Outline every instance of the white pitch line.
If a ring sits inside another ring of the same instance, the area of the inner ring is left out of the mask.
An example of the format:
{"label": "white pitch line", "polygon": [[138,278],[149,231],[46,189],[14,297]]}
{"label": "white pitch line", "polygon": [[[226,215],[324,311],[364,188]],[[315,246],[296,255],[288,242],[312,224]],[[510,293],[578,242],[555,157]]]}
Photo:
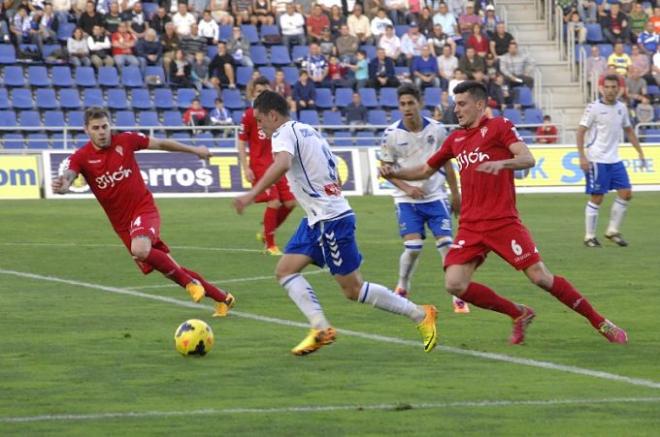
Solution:
{"label": "white pitch line", "polygon": [[[67,247],[124,247],[123,245],[119,244],[83,243],[68,243],[54,242],[50,243],[46,242],[0,242],[0,245],[5,246],[24,246]],[[236,248],[222,248],[208,247],[186,246],[168,246],[172,249],[179,250],[205,251],[228,252],[262,253],[263,253],[263,250],[256,249]]]}
{"label": "white pitch line", "polygon": [[0,423],[29,423],[51,421],[83,421],[116,419],[177,417],[248,414],[320,413],[342,411],[390,411],[416,409],[484,408],[493,407],[530,406],[548,407],[570,405],[593,405],[635,403],[655,403],[660,402],[660,397],[641,397],[637,398],[570,399],[532,400],[491,400],[469,401],[416,403],[335,405],[319,406],[300,406],[265,408],[233,408],[221,409],[215,408],[184,411],[156,411],[101,413],[75,414],[61,414],[7,417],[0,417]]}
{"label": "white pitch line", "polygon": [[[484,352],[447,346],[436,346],[437,350],[461,355],[465,355],[484,359],[558,371],[607,380],[625,383],[632,385],[656,389],[660,389],[660,383],[652,380],[624,376],[607,372],[525,358],[515,357],[503,354]],[[89,283],[85,282],[10,270],[0,269],[0,273],[20,277],[66,284],[87,288],[159,301],[190,308],[201,309],[199,308],[212,309],[212,307],[187,301],[183,301],[164,296],[154,295],[128,289]],[[372,340],[392,344],[410,345],[420,349],[420,342],[393,337],[384,336],[343,329],[336,330],[344,335]],[[254,320],[287,326],[308,328],[308,324],[232,310],[231,315]]]}

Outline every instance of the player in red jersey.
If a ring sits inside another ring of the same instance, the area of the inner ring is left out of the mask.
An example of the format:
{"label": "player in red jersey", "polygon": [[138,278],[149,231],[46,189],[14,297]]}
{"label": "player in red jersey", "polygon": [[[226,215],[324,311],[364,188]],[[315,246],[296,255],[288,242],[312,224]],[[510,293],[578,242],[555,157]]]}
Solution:
{"label": "player in red jersey", "polygon": [[551,273],[543,263],[529,232],[520,220],[516,205],[513,170],[532,168],[535,164],[534,158],[510,121],[501,117],[489,119],[485,116],[487,93],[484,85],[474,81],[465,81],[455,87],[455,111],[461,128],[454,130],[446,139],[442,146],[424,165],[399,171],[387,165],[380,168],[382,176],[408,180],[427,179],[452,158],[456,159],[460,174],[462,196],[459,229],[445,260],[445,285],[448,292],[476,306],[509,315],[513,320],[513,332],[509,343],[518,344],[524,342],[525,332],[535,315],[531,308],[513,302],[497,294],[486,286],[472,281],[473,273],[485,259],[488,252],[493,251],[515,268],[524,272],[531,282],[550,293],[567,306],[585,317],[604,336],[612,343],[628,343],[626,332],[601,316],[579,292],[565,278]]}
{"label": "player in red jersey", "polygon": [[[257,125],[252,108],[248,108],[242,117],[238,145],[239,155],[245,178],[254,186],[260,180],[273,161],[271,141]],[[295,206],[295,199],[290,190],[286,177],[282,176],[277,182],[256,198],[255,202],[266,202],[266,207],[263,218],[263,232],[256,236],[265,243],[266,253],[278,256],[282,254],[275,241],[275,231],[285,220]],[[253,99],[257,97],[264,91],[270,89],[270,84],[267,78],[260,77],[254,80]],[[246,147],[249,147],[249,161],[246,152]]]}
{"label": "player in red jersey", "polygon": [[235,302],[235,298],[229,293],[224,292],[208,282],[199,274],[177,264],[170,254],[169,248],[160,238],[160,216],[152,195],[142,177],[133,153],[143,149],[151,149],[191,153],[205,159],[212,156],[206,147],[191,147],[172,140],[151,138],[136,132],[111,134],[109,113],[104,108],[90,108],[85,111],[85,131],[91,140],[70,157],[68,168],[63,174],[52,181],[53,193],[65,194],[78,174],[82,174],[107,215],[115,231],[130,252],[143,273],[147,274],[155,269],[187,290],[195,302],[199,302],[206,295],[217,302],[214,316],[225,316]]}

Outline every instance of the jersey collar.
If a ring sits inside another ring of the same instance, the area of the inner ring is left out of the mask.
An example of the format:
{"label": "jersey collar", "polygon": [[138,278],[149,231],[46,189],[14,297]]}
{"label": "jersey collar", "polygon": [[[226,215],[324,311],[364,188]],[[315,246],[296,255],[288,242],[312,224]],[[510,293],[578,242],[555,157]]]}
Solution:
{"label": "jersey collar", "polygon": [[[430,123],[430,122],[426,117],[422,116],[422,127],[421,131],[423,131]],[[399,128],[407,132],[409,132],[407,128],[405,127],[403,119],[402,118],[399,122]]]}

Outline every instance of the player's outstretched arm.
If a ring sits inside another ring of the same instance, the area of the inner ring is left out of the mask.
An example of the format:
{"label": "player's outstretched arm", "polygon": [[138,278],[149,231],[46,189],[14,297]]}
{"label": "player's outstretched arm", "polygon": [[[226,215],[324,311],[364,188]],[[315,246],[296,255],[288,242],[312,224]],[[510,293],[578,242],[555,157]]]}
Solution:
{"label": "player's outstretched arm", "polygon": [[631,143],[637,152],[641,163],[641,167],[644,168],[646,167],[646,162],[645,157],[640,143],[635,133],[633,128],[631,126],[623,128],[624,130],[630,143]]}
{"label": "player's outstretched arm", "polygon": [[65,194],[69,189],[73,181],[77,178],[78,174],[74,171],[67,169],[64,174],[57,177],[52,180],[51,186],[54,193],[61,194]]}
{"label": "player's outstretched arm", "polygon": [[292,159],[292,155],[287,152],[283,151],[275,153],[273,162],[269,167],[263,176],[251,190],[244,194],[235,198],[234,197],[233,205],[238,214],[242,214],[245,208],[251,204],[257,196],[273,185],[276,182],[287,172],[291,165]]}
{"label": "player's outstretched arm", "polygon": [[383,177],[387,179],[395,178],[405,180],[420,180],[427,179],[434,174],[438,170],[425,163],[419,166],[402,169],[388,164],[384,164],[379,167],[379,174]]}
{"label": "player's outstretched arm", "polygon": [[211,153],[206,146],[199,146],[197,147],[189,146],[174,140],[150,137],[148,149],[155,150],[162,150],[170,152],[179,152],[195,154],[201,159],[207,159],[213,155]]}
{"label": "player's outstretched arm", "polygon": [[509,145],[509,150],[513,153],[514,157],[506,160],[492,161],[488,161],[484,162],[477,167],[477,171],[497,175],[502,169],[519,170],[530,168],[535,165],[535,160],[532,153],[524,142],[519,141]]}

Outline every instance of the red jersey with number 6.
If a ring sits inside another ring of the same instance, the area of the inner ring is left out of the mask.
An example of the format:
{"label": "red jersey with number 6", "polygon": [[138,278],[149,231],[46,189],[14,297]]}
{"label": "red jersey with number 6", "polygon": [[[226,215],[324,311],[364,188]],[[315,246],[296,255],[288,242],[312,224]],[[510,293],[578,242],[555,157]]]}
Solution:
{"label": "red jersey with number 6", "polygon": [[134,153],[139,150],[146,149],[149,144],[149,138],[141,133],[133,132],[127,132],[111,136],[111,143],[109,147],[102,149],[96,149],[90,141],[72,155],[69,159],[68,168],[74,172],[82,174],[99,202],[105,211],[114,229],[118,231],[123,231],[129,229],[132,218],[144,212],[157,211],[154,200],[141,175]]}
{"label": "red jersey with number 6", "polygon": [[516,208],[515,189],[512,170],[503,169],[496,175],[477,171],[478,166],[484,162],[511,159],[514,154],[508,149],[513,143],[523,142],[512,122],[502,117],[490,119],[483,117],[477,127],[456,129],[446,138],[441,148],[427,160],[429,167],[440,169],[450,158],[455,158],[459,169],[462,199],[460,215],[460,226],[478,231],[483,231],[500,227],[507,221],[518,220],[518,212]]}
{"label": "red jersey with number 6", "polygon": [[257,122],[254,116],[254,112],[253,108],[248,108],[244,113],[241,122],[239,133],[239,139],[248,142],[249,152],[249,164],[251,169],[256,172],[267,169],[273,161],[272,152],[271,141],[258,126]]}

